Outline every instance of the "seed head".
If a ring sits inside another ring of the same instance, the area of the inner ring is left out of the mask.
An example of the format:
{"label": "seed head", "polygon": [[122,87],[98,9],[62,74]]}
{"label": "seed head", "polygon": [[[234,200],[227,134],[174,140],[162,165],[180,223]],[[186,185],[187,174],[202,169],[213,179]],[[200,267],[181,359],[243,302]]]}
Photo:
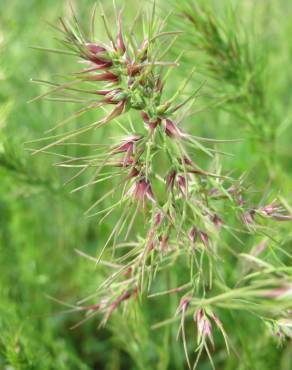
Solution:
{"label": "seed head", "polygon": [[146,201],[147,199],[154,203],[155,203],[155,200],[153,192],[151,186],[150,182],[148,181],[144,178],[140,178],[135,184],[134,186],[133,193],[134,197],[138,200],[138,202],[143,204],[145,207]]}

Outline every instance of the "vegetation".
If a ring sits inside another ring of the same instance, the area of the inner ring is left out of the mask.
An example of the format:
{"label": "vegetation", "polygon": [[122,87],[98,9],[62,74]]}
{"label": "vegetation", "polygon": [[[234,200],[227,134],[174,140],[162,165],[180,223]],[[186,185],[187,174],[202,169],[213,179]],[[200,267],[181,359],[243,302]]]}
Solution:
{"label": "vegetation", "polygon": [[290,369],[292,356],[291,197],[291,112],[290,23],[291,6],[284,1],[251,2],[213,1],[159,1],[141,6],[137,1],[101,2],[95,5],[90,1],[68,5],[52,1],[13,1],[1,5],[0,116],[0,219],[1,272],[0,311],[0,368],[7,369],[226,369]]}

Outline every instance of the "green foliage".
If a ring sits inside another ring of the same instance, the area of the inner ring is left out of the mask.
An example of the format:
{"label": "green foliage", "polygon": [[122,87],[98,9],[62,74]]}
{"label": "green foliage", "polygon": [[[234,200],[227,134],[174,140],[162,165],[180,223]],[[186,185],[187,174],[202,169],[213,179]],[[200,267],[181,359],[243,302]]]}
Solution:
{"label": "green foliage", "polygon": [[[65,105],[61,102],[43,101],[29,105],[27,101],[48,90],[27,81],[33,77],[48,81],[53,74],[76,71],[75,61],[58,54],[48,54],[28,48],[41,45],[50,48],[60,48],[43,19],[55,25],[59,16],[70,16],[70,7],[59,1],[12,1],[0,3],[0,77],[1,81],[0,104],[0,369],[150,369],[182,369],[186,365],[183,347],[180,341],[176,341],[177,323],[153,330],[153,325],[173,316],[179,304],[179,296],[174,294],[129,302],[128,310],[118,310],[105,328],[97,329],[101,318],[94,317],[72,330],[84,317],[81,312],[64,312],[71,309],[58,303],[52,297],[75,307],[76,302],[92,294],[107,276],[107,266],[95,266],[95,262],[80,256],[76,250],[94,257],[98,255],[118,219],[118,214],[99,225],[97,219],[84,216],[84,212],[109,189],[107,184],[87,188],[85,192],[69,192],[91,180],[91,174],[86,174],[64,187],[74,172],[64,171],[52,165],[63,155],[78,157],[89,155],[92,148],[84,146],[57,148],[56,154],[31,157],[25,142],[38,138],[47,130],[80,108],[80,104]],[[183,34],[173,35],[177,40],[168,54],[168,60],[176,60],[182,50],[179,69],[174,68],[168,77],[169,97],[178,90],[183,79],[188,78],[194,66],[197,71],[181,97],[186,97],[206,81],[197,98],[194,110],[198,113],[187,118],[184,127],[190,134],[218,139],[241,138],[241,143],[220,145],[220,150],[233,153],[233,157],[224,157],[224,169],[235,172],[236,177],[247,172],[247,180],[258,193],[251,193],[254,203],[262,205],[277,196],[290,213],[292,180],[291,149],[291,42],[291,5],[284,1],[196,1],[195,9],[190,1],[161,1],[157,5],[159,16],[174,11],[168,20],[167,31],[182,30]],[[279,346],[275,330],[276,322],[260,319],[247,311],[225,309],[240,303],[228,299],[228,292],[222,299],[215,295],[216,307],[230,340],[231,355],[226,354],[224,340],[219,330],[214,330],[216,349],[211,355],[217,369],[287,370],[291,368],[292,346],[288,339]],[[219,272],[236,289],[237,279],[249,269],[261,278],[272,271],[277,278],[281,277],[281,267],[291,279],[291,225],[284,223],[277,228],[262,255],[251,254],[259,244],[267,241],[265,236],[242,235],[243,245],[224,234],[224,240],[240,257],[227,253]],[[178,284],[185,272],[183,265],[174,265],[154,291],[167,290]],[[106,127],[85,135],[84,141],[91,144],[105,142],[117,133],[117,127]],[[89,15],[93,2],[88,0],[73,4],[85,27],[90,23]],[[73,129],[102,118],[104,111],[94,111],[72,121]],[[118,5],[125,5],[124,16],[130,23],[140,5],[138,1],[120,1]],[[196,342],[193,319],[187,321],[188,350],[192,355]],[[115,23],[111,2],[103,1],[110,26]],[[207,355],[202,354],[198,369],[211,369]],[[105,38],[102,22],[98,22],[96,32]],[[198,158],[200,165],[207,165],[207,160]],[[258,304],[255,298],[253,310],[257,312]],[[218,295],[223,287],[218,283]],[[133,115],[134,125],[139,116]],[[268,231],[275,229],[271,222]],[[143,218],[139,222],[143,231]],[[111,200],[102,204],[110,206]],[[157,162],[157,169],[164,164]],[[265,307],[271,308],[268,300]]]}

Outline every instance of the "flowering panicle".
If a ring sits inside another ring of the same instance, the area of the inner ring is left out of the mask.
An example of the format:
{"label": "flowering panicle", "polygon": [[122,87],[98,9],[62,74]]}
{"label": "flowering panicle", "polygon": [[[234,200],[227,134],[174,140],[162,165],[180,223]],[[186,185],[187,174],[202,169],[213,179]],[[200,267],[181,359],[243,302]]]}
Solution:
{"label": "flowering panicle", "polygon": [[[121,248],[121,253],[113,254],[114,261],[108,263],[114,271],[97,290],[96,295],[101,298],[100,303],[87,306],[78,306],[80,310],[104,314],[102,324],[106,323],[112,314],[124,303],[136,295],[145,296],[152,288],[153,282],[161,276],[160,271],[179,265],[184,266],[183,280],[189,277],[189,283],[182,285],[190,290],[181,300],[175,316],[181,320],[179,328],[189,367],[191,362],[188,353],[185,329],[185,321],[189,315],[193,315],[196,326],[199,356],[204,348],[211,359],[208,343],[215,347],[212,325],[218,328],[223,336],[228,350],[227,337],[220,319],[211,311],[217,302],[221,302],[220,293],[236,305],[232,295],[233,289],[220,292],[220,286],[213,289],[216,295],[212,298],[214,277],[220,276],[220,281],[225,280],[220,272],[221,250],[232,250],[225,240],[225,233],[229,234],[236,242],[241,243],[237,231],[244,233],[241,226],[247,226],[249,233],[258,231],[257,219],[291,220],[291,216],[280,206],[273,202],[265,206],[251,207],[242,199],[248,195],[242,180],[236,180],[222,173],[221,168],[212,164],[208,169],[202,169],[196,162],[199,157],[208,157],[216,163],[218,156],[223,155],[216,147],[223,141],[190,135],[182,130],[182,109],[189,109],[198,89],[185,100],[180,100],[184,90],[194,71],[172,97],[165,100],[167,86],[166,69],[176,67],[178,62],[166,62],[160,59],[161,38],[172,37],[176,32],[162,32],[160,25],[145,34],[140,43],[131,42],[131,36],[124,33],[122,22],[122,14],[118,14],[116,38],[107,31],[110,43],[106,44],[94,39],[90,40],[77,27],[61,19],[61,32],[64,38],[64,43],[86,68],[71,75],[72,82],[54,83],[52,89],[37,98],[55,96],[59,99],[79,99],[85,105],[70,118],[58,124],[54,130],[91,110],[109,109],[106,115],[97,122],[54,136],[54,140],[33,153],[47,152],[55,146],[59,147],[91,130],[110,124],[119,132],[120,126],[128,134],[122,138],[114,137],[114,143],[102,143],[91,156],[64,158],[56,164],[61,167],[70,167],[77,171],[69,181],[73,181],[87,170],[94,169],[94,173],[89,182],[72,190],[74,192],[104,182],[111,188],[87,210],[87,214],[99,217],[101,223],[115,211],[122,213],[116,223],[96,262],[99,263],[107,247]],[[265,298],[264,292],[249,287],[250,276],[246,275],[239,293],[248,298],[255,296]],[[133,124],[131,117],[127,126],[122,116],[130,115],[133,110],[139,112]],[[227,221],[229,213],[236,214],[239,225],[228,225]],[[112,196],[118,197],[118,201],[101,209],[98,207]],[[174,287],[166,293],[178,293],[185,288]],[[139,222],[141,235],[134,232]],[[138,217],[142,210],[144,222]],[[135,242],[128,240],[135,237]]]}

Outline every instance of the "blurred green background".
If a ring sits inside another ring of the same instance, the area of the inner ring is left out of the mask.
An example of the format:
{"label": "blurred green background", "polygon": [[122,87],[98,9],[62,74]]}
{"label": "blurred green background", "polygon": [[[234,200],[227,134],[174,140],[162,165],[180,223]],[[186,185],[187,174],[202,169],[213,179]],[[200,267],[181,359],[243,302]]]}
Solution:
{"label": "blurred green background", "polygon": [[[23,369],[71,369],[184,369],[184,357],[181,344],[173,341],[170,347],[164,339],[166,335],[152,332],[149,327],[158,317],[171,316],[173,308],[150,305],[141,318],[139,333],[118,314],[105,329],[97,330],[98,320],[93,319],[74,330],[70,329],[82,316],[61,313],[65,308],[47,297],[52,296],[69,303],[92,293],[103,276],[103,272],[96,268],[95,264],[77,255],[74,250],[78,249],[94,256],[106,239],[114,221],[97,225],[97,219],[84,217],[84,212],[103,190],[100,186],[72,195],[63,184],[70,176],[69,171],[61,171],[52,166],[54,158],[42,154],[33,158],[24,147],[25,142],[42,136],[43,132],[74,111],[77,107],[46,101],[28,104],[28,100],[41,93],[43,88],[30,82],[31,78],[52,80],[56,74],[74,70],[74,61],[66,57],[32,50],[30,46],[56,47],[55,34],[45,21],[56,24],[59,16],[70,16],[68,3],[60,0],[0,0],[0,238],[0,370]],[[259,35],[252,45],[263,57],[266,64],[264,91],[269,112],[262,123],[266,128],[273,127],[273,149],[269,142],[262,142],[258,136],[231,108],[218,105],[201,110],[209,101],[203,92],[197,104],[198,114],[188,119],[185,128],[194,134],[220,138],[243,138],[243,143],[223,148],[235,154],[223,164],[229,170],[234,170],[237,176],[246,171],[256,190],[265,192],[268,186],[275,195],[279,193],[292,204],[291,188],[292,182],[292,132],[291,128],[292,108],[292,71],[291,67],[292,45],[292,18],[290,2],[282,0],[242,1],[225,1],[207,1],[211,8],[223,14],[227,4],[233,3],[244,27]],[[219,352],[216,362],[219,369],[292,370],[292,346],[288,343],[280,349],[262,324],[243,319],[237,326],[237,350],[245,365],[240,364],[236,358],[226,360],[223,350]],[[174,15],[169,20],[169,29],[190,28],[172,50],[176,56],[182,48],[186,50],[180,68],[170,82],[169,91],[175,91],[183,78],[187,77],[193,65],[198,65],[198,72],[194,82],[195,87],[206,78],[199,65],[204,58],[198,55],[192,43],[192,27]],[[93,0],[72,1],[83,24],[88,25]],[[142,2],[138,0],[126,0],[118,2],[123,5],[126,20],[131,21]],[[160,0],[157,12],[165,14],[184,2]],[[88,141],[100,142],[109,137],[115,128],[111,127],[88,136]],[[291,248],[291,231],[286,228],[282,233],[287,248]],[[95,111],[80,120],[91,122],[102,113]],[[210,369],[208,361],[203,359],[198,369]],[[113,11],[111,2],[106,0],[104,5],[110,15]],[[70,148],[70,153],[75,150],[78,155],[86,153],[86,149]],[[214,90],[207,80],[206,95]],[[231,331],[237,320],[233,318],[230,322]],[[77,120],[72,124],[76,126],[81,122]]]}

